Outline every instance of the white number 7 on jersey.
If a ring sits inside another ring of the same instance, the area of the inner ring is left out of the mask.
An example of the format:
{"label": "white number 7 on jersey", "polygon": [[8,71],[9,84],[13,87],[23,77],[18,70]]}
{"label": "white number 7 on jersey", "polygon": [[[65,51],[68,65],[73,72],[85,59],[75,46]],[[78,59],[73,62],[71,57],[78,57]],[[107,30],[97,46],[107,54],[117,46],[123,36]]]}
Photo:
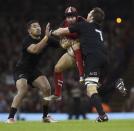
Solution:
{"label": "white number 7 on jersey", "polygon": [[103,41],[102,31],[101,31],[97,29],[94,30],[99,33],[101,41]]}

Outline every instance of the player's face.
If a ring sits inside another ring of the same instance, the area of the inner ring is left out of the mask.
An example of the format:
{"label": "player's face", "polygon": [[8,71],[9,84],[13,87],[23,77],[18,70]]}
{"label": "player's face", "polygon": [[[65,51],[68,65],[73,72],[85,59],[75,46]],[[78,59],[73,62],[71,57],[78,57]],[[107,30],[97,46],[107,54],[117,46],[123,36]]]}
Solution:
{"label": "player's face", "polygon": [[40,36],[41,34],[41,25],[40,27],[39,23],[32,23],[28,31],[30,31],[28,32],[34,36]]}
{"label": "player's face", "polygon": [[67,24],[74,24],[76,21],[76,17],[74,16],[69,16],[65,18],[67,19],[65,20],[69,23]]}
{"label": "player's face", "polygon": [[93,14],[94,10],[92,10],[88,13],[87,20],[88,22],[92,22],[93,20]]}

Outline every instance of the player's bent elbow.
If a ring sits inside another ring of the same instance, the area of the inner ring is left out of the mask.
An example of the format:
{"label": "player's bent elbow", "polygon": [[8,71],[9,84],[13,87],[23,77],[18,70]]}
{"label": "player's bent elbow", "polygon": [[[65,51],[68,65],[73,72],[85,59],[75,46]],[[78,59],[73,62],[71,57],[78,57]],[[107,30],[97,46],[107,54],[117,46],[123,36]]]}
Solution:
{"label": "player's bent elbow", "polygon": [[40,52],[38,49],[34,48],[30,49],[27,49],[28,52],[32,54],[39,54]]}

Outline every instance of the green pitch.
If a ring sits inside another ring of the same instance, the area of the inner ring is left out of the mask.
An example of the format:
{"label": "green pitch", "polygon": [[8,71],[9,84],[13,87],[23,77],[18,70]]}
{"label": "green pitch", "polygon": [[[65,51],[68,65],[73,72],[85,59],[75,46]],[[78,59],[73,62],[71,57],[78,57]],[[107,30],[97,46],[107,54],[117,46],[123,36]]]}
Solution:
{"label": "green pitch", "polygon": [[22,122],[18,122],[14,124],[9,124],[11,125],[4,123],[0,122],[0,131],[134,131],[134,120],[112,120],[108,122],[104,123],[97,123],[93,121],[89,120],[77,120],[79,121],[74,120],[72,121],[61,121],[57,123],[51,123],[33,122],[26,121]]}

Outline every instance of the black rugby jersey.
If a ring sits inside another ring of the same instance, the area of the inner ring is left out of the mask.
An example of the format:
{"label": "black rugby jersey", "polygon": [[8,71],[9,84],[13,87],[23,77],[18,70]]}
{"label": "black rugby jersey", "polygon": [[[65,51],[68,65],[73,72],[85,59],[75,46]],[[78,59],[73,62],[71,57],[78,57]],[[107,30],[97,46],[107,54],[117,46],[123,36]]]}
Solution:
{"label": "black rugby jersey", "polygon": [[102,31],[100,25],[99,25],[95,23],[94,22],[90,23],[86,21],[82,21],[84,22],[80,22],[75,24],[70,27],[69,26],[69,31],[72,33],[76,32],[77,33],[78,33],[80,41],[80,45],[82,50],[82,54],[85,55],[87,55],[91,53],[106,53],[106,50],[104,44]]}

